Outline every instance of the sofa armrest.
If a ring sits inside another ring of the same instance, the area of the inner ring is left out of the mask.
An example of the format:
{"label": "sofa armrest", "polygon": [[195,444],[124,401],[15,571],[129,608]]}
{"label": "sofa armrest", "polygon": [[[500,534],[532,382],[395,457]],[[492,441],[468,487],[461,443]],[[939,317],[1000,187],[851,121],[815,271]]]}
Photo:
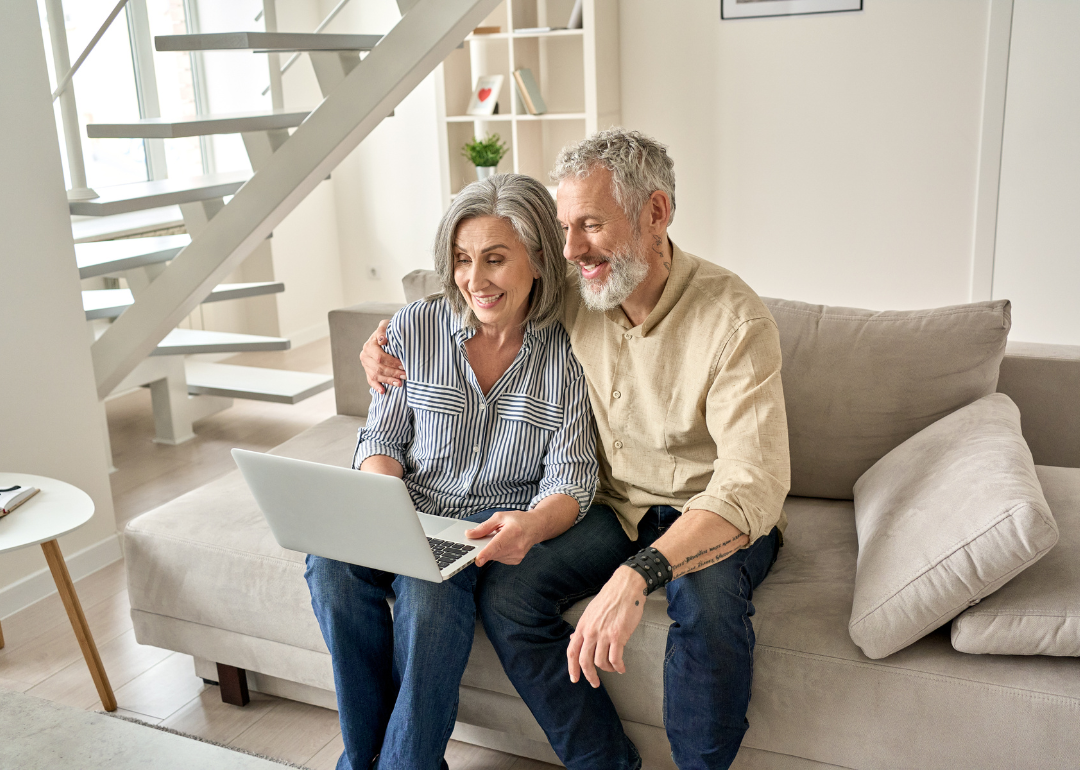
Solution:
{"label": "sofa armrest", "polygon": [[1009,341],[1001,366],[997,391],[1010,396],[1020,409],[1022,432],[1030,447],[1036,464],[1063,467],[1080,467],[1080,346],[1017,342]]}
{"label": "sofa armrest", "polygon": [[388,319],[404,305],[397,303],[364,302],[350,307],[334,310],[328,313],[337,411],[340,415],[366,416],[371,398],[371,394],[359,358],[363,345],[375,330],[381,320]]}

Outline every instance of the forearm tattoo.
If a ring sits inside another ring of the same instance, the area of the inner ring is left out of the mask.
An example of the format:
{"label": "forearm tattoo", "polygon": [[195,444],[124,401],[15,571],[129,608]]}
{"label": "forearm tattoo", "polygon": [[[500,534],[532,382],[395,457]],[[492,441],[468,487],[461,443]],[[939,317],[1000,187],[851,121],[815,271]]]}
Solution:
{"label": "forearm tattoo", "polygon": [[742,532],[738,535],[710,548],[701,550],[679,563],[672,565],[674,578],[702,569],[727,558],[739,550],[749,542],[749,537]]}

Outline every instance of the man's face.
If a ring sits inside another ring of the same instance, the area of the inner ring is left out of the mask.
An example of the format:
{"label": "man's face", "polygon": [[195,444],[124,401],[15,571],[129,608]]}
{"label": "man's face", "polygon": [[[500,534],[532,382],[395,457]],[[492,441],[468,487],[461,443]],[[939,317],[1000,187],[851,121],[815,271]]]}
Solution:
{"label": "man's face", "polygon": [[599,167],[582,179],[567,178],[560,182],[557,196],[558,218],[566,236],[564,257],[578,268],[580,294],[588,308],[599,311],[611,310],[623,303],[645,279],[649,270],[646,246],[638,223],[631,223],[612,195],[611,171]]}

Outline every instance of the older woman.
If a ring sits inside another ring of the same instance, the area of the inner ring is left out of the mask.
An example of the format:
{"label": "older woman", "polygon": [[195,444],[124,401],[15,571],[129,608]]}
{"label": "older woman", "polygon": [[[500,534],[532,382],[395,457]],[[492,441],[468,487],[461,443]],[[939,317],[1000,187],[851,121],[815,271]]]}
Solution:
{"label": "older woman", "polygon": [[[459,683],[469,655],[475,627],[476,597],[489,562],[517,565],[533,546],[568,531],[589,507],[596,485],[595,429],[582,370],[571,351],[568,336],[558,321],[564,288],[561,235],[552,198],[544,186],[527,176],[502,175],[469,185],[456,198],[439,226],[433,254],[444,292],[406,306],[390,320],[387,348],[409,368],[406,385],[375,395],[352,461],[356,469],[402,477],[419,511],[478,522],[473,537],[494,536],[471,566],[444,583],[433,583],[309,555],[306,574],[316,615],[332,658],[345,751],[337,768],[425,770],[447,767],[442,757],[455,722]],[[385,599],[396,596],[393,617]]]}

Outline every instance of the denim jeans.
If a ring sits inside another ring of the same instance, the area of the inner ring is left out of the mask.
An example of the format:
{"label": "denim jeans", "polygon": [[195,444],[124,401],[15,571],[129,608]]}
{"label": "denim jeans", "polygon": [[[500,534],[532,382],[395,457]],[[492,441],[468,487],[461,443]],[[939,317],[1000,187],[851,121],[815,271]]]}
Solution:
{"label": "denim jeans", "polygon": [[[641,766],[603,687],[593,690],[582,677],[577,686],[570,682],[566,667],[566,650],[572,628],[558,616],[572,601],[597,592],[618,565],[632,554],[652,543],[680,515],[678,510],[665,506],[652,507],[639,525],[639,540],[633,543],[624,534],[614,512],[606,506],[594,505],[582,522],[560,537],[534,547],[518,568],[491,568],[478,597],[481,620],[513,684],[545,731],[557,755],[568,768],[633,768]],[[780,545],[777,529],[723,561],[673,581],[666,588],[671,620],[664,668],[664,719],[673,757],[680,770],[711,770],[730,767],[745,732],[752,677],[754,640],[752,592],[771,568]]]}
{"label": "denim jeans", "polygon": [[[380,770],[446,770],[443,756],[455,722],[459,684],[471,650],[475,630],[477,582],[484,569],[472,565],[440,584],[309,555],[305,575],[312,598],[312,605],[331,657],[345,751],[337,763],[338,770],[368,770],[376,756]],[[498,509],[492,509],[468,518],[472,521],[484,521]],[[396,597],[392,615],[386,600],[390,593]]]}
{"label": "denim jeans", "polygon": [[569,679],[566,654],[573,628],[560,614],[574,602],[598,592],[617,567],[639,549],[624,533],[613,509],[603,505],[593,505],[585,517],[562,535],[533,546],[519,565],[511,566],[495,563],[488,564],[477,599],[481,620],[509,678],[545,732],[552,748],[569,770],[636,770],[642,765],[636,749],[624,733],[613,704],[602,686],[595,690],[582,676],[576,685]]}

